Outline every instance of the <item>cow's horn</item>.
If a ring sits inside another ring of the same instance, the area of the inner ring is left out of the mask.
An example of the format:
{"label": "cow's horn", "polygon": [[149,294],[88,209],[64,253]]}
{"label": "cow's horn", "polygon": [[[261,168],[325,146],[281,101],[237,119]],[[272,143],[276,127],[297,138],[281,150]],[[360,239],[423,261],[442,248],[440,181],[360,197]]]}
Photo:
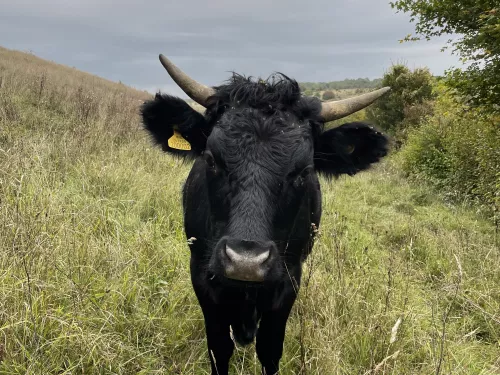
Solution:
{"label": "cow's horn", "polygon": [[375,91],[346,99],[337,101],[323,102],[322,105],[321,116],[324,122],[328,122],[345,117],[366,107],[382,96],[390,90],[390,87],[385,87]]}
{"label": "cow's horn", "polygon": [[177,84],[188,96],[199,104],[205,107],[207,106],[207,99],[215,93],[213,89],[202,84],[196,81],[183,72],[168,59],[164,55],[160,54],[159,57],[160,61],[163,66],[167,71],[172,78]]}

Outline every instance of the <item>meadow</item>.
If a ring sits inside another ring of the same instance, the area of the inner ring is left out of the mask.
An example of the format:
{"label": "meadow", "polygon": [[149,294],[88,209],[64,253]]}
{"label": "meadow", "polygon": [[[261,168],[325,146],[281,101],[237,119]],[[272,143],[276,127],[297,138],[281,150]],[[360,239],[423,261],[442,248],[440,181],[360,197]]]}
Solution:
{"label": "meadow", "polygon": [[[20,52],[0,48],[0,374],[209,374],[209,368],[202,315],[189,280],[189,252],[183,231],[180,190],[190,168],[153,147],[141,125],[137,109],[149,94]],[[470,207],[445,201],[439,192],[418,181],[407,180],[397,166],[395,154],[368,172],[332,181],[322,180],[324,214],[317,243],[304,268],[304,283],[288,324],[281,374],[361,375],[390,374],[433,374],[500,375],[500,239],[493,224]],[[253,345],[235,350],[230,367],[233,374],[261,374]]]}

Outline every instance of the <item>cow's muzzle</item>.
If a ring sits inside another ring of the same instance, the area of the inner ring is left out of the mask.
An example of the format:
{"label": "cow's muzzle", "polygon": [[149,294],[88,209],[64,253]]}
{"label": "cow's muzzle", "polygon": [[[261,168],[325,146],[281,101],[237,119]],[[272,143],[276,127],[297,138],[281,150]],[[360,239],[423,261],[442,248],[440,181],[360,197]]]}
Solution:
{"label": "cow's muzzle", "polygon": [[264,281],[278,259],[278,252],[276,246],[273,241],[262,242],[224,238],[219,243],[218,249],[217,253],[223,270],[226,277],[231,279],[245,281],[260,282]]}

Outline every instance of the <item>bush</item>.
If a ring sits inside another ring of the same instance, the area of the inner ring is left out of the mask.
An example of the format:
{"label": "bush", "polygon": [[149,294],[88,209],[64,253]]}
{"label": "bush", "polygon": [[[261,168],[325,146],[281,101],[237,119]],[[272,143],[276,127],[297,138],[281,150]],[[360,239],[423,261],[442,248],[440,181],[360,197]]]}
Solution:
{"label": "bush", "polygon": [[409,133],[407,142],[400,154],[401,165],[406,172],[419,178],[425,179],[453,199],[465,199],[479,204],[489,215],[498,219],[500,211],[500,129],[498,125],[500,118],[483,114],[477,110],[472,110],[459,102],[450,95],[444,92],[444,88],[439,88],[440,94],[435,106],[435,114],[427,119],[419,128],[412,129]]}
{"label": "bush", "polygon": [[384,76],[382,82],[382,86],[390,86],[392,90],[389,94],[377,100],[374,104],[367,108],[367,115],[370,120],[395,137],[396,142],[401,143],[405,140],[408,129],[417,126],[424,117],[432,114],[432,101],[435,96],[433,93],[433,79],[431,74],[427,68],[418,68],[413,71],[403,65],[394,65]]}
{"label": "bush", "polygon": [[335,99],[336,96],[334,92],[330,90],[327,90],[326,92],[325,90],[322,96],[323,101],[324,100],[328,100]]}

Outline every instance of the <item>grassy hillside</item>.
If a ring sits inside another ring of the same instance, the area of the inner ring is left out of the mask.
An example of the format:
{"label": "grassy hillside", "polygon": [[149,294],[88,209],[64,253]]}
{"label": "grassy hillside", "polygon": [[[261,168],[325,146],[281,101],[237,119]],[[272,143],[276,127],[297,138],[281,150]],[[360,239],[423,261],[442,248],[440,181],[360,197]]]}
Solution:
{"label": "grassy hillside", "polygon": [[[208,365],[201,313],[189,281],[188,263],[189,255],[182,229],[180,188],[190,166],[180,164],[151,146],[139,123],[137,107],[149,95],[21,53],[0,49],[0,374],[208,374]],[[305,267],[304,284],[288,325],[282,367],[282,374],[500,374],[500,252],[492,226],[468,210],[444,204],[429,189],[405,181],[389,160],[368,173],[323,184],[324,214],[319,241]],[[232,374],[260,374],[253,346],[236,349],[232,362]]]}

